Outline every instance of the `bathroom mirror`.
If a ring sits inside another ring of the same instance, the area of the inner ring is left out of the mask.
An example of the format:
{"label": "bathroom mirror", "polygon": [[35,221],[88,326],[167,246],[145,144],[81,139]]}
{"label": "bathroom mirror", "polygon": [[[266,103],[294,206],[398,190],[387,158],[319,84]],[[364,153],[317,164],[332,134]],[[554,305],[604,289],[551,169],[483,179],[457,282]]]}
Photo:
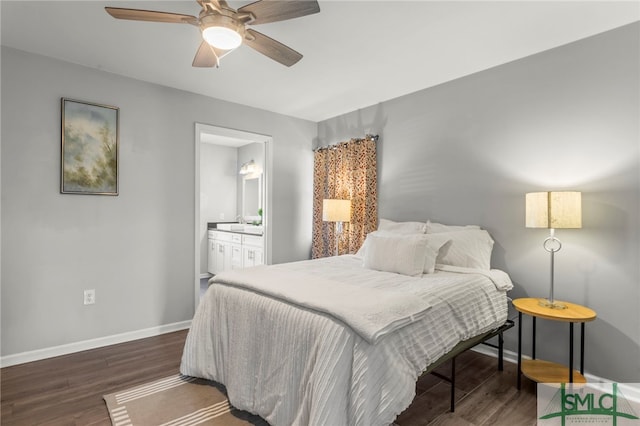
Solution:
{"label": "bathroom mirror", "polygon": [[261,222],[262,218],[258,212],[262,207],[262,173],[259,174],[247,175],[243,177],[242,192],[242,214],[243,218],[246,223]]}

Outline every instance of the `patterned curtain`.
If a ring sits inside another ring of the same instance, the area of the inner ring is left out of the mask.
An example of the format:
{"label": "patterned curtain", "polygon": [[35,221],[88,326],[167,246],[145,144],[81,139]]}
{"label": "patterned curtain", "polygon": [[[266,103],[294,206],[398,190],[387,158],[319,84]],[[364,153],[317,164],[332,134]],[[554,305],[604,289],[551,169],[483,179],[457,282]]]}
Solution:
{"label": "patterned curtain", "polygon": [[344,228],[338,244],[338,254],[354,253],[359,249],[368,233],[375,230],[377,226],[377,171],[376,148],[377,136],[368,136],[364,139],[355,139],[325,148],[317,149],[314,153],[314,189],[312,258],[331,256],[335,253],[335,228],[334,223],[322,221],[322,211],[323,199],[351,199],[351,221]]}

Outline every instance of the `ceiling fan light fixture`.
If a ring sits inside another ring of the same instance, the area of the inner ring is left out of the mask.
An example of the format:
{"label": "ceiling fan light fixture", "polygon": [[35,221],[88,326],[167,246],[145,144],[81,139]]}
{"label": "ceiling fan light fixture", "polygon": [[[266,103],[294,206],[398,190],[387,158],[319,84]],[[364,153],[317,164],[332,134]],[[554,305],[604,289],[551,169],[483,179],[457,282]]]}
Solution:
{"label": "ceiling fan light fixture", "polygon": [[226,0],[196,0],[201,8],[198,17],[179,13],[114,7],[104,7],[107,13],[117,19],[164,23],[187,24],[197,27],[200,31],[201,40],[192,64],[195,67],[218,67],[220,58],[244,44],[256,51],[286,66],[291,66],[301,59],[302,55],[289,47],[247,26],[288,20],[320,12],[317,0],[256,0],[237,9],[232,8]]}
{"label": "ceiling fan light fixture", "polygon": [[202,36],[207,43],[216,48],[224,50],[230,50],[236,48],[242,44],[242,36],[236,31],[230,28],[223,26],[209,26],[202,31]]}

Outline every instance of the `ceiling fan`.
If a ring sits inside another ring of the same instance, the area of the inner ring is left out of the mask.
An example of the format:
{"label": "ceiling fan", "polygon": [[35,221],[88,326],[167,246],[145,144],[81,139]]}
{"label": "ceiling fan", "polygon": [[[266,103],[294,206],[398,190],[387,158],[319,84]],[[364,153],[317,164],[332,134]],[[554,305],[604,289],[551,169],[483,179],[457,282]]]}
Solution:
{"label": "ceiling fan", "polygon": [[201,7],[198,17],[183,14],[125,8],[105,7],[106,12],[118,19],[155,22],[191,24],[200,28],[203,40],[198,49],[192,64],[195,67],[218,67],[220,59],[243,43],[264,55],[286,66],[292,66],[302,58],[301,54],[287,46],[247,26],[287,20],[320,12],[319,6],[316,0],[259,0],[241,7],[236,10],[230,7],[226,0],[196,0]]}

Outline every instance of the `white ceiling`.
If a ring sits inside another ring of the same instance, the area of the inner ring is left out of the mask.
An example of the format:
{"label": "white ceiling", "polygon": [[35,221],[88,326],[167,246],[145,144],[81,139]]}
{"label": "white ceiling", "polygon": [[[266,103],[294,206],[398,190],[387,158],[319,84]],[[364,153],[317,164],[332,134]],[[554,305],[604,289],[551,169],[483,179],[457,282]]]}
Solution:
{"label": "white ceiling", "polygon": [[[243,46],[223,58],[219,69],[192,69],[191,63],[200,41],[199,29],[190,25],[140,22],[116,20],[103,11],[105,6],[147,9],[197,15],[199,7],[195,1],[132,1],[110,0],[71,1],[11,1],[1,0],[1,41],[3,45],[163,85],[314,121],[319,121],[368,106],[640,20],[640,4],[636,1],[494,1],[367,1],[319,0],[320,13],[292,20],[253,27],[302,53],[305,57],[290,69]],[[249,2],[230,1],[236,8]]]}

